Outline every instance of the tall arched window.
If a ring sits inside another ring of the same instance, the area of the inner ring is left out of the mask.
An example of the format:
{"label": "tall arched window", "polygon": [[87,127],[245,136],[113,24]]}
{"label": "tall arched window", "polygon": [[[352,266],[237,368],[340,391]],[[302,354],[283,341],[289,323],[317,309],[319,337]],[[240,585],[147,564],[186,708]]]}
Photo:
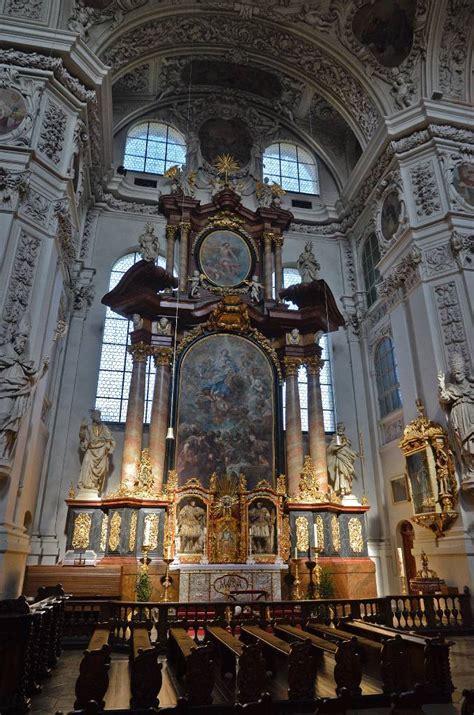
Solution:
{"label": "tall arched window", "polygon": [[[320,378],[325,432],[335,432],[335,426],[334,393],[333,387],[330,338],[329,334],[323,334],[319,342],[319,344],[322,349],[322,359],[325,361],[320,373]],[[303,366],[299,368],[298,379],[300,398],[302,429],[308,431],[308,410],[307,387],[307,375],[306,368]],[[283,284],[285,288],[301,281],[300,274],[296,268],[284,268],[283,275]],[[284,410],[286,410],[285,399],[285,391],[283,391],[283,404]],[[297,306],[289,302],[289,309],[297,309]]]}
{"label": "tall arched window", "polygon": [[391,338],[386,335],[377,345],[375,352],[374,359],[378,397],[381,418],[401,407],[401,399],[398,375],[393,345]]}
{"label": "tall arched window", "polygon": [[263,153],[263,177],[281,185],[286,191],[311,194],[319,194],[319,183],[317,167],[315,161],[309,152],[296,144],[284,142],[278,142],[268,147]]}
{"label": "tall arched window", "polygon": [[376,267],[381,257],[377,238],[375,233],[372,233],[365,242],[362,252],[362,266],[364,282],[367,299],[367,306],[369,307],[376,301],[377,297],[376,285],[379,275]]}
{"label": "tall arched window", "polygon": [[124,168],[134,171],[162,174],[173,165],[184,165],[186,158],[186,147],[184,137],[176,130],[167,124],[155,122],[147,122],[136,125],[128,131],[123,164]]}
{"label": "tall arched window", "polygon": [[[125,422],[126,416],[132,367],[132,359],[127,350],[129,332],[134,329],[131,321],[115,313],[111,309],[107,308],[104,330],[96,400],[96,408],[101,410],[102,420],[112,422]],[[109,289],[112,290],[118,283],[126,271],[142,258],[137,251],[126,255],[119,259],[112,268]],[[145,423],[150,421],[155,374],[155,369],[153,360],[147,362],[145,404]],[[160,266],[165,267],[166,263],[165,258],[159,257],[158,262]]]}

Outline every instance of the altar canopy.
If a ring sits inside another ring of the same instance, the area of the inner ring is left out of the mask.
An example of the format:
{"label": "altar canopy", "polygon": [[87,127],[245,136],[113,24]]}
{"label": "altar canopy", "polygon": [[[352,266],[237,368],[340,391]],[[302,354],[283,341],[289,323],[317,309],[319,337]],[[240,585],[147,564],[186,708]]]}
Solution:
{"label": "altar canopy", "polygon": [[263,351],[253,342],[245,337],[221,333],[207,336],[193,343],[183,356],[179,371],[179,383],[176,452],[176,469],[181,485],[189,478],[198,477],[203,485],[208,486],[211,473],[226,474],[238,478],[241,473],[245,474],[249,487],[253,488],[263,478],[273,484],[275,464],[275,390],[273,369]]}

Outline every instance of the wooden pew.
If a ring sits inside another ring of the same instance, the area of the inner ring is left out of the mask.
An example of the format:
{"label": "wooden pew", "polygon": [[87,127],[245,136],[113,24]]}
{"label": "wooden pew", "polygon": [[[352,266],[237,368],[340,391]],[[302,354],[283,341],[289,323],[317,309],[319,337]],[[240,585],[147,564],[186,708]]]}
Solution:
{"label": "wooden pew", "polygon": [[173,626],[169,629],[168,646],[168,660],[174,668],[178,678],[183,678],[186,696],[190,705],[210,705],[212,701],[212,691],[214,687],[214,673],[211,649],[208,645],[204,646],[197,646],[193,639],[189,636],[184,628],[179,626]]}
{"label": "wooden pew", "polygon": [[353,697],[358,696],[362,693],[360,686],[362,675],[362,671],[358,649],[357,639],[344,641],[339,644],[334,643],[321,637],[290,625],[279,623],[274,625],[275,633],[291,642],[300,641],[309,641],[316,655],[318,666],[318,670],[325,671],[330,675],[331,669],[335,685],[335,691],[338,696],[345,691]]}
{"label": "wooden pew", "polygon": [[104,696],[107,691],[109,683],[110,654],[111,650],[109,643],[110,626],[102,624],[95,629],[80,665],[80,672],[75,687],[75,693],[76,699],[74,705],[75,709],[85,708],[90,701],[95,701],[101,709],[105,706]]}
{"label": "wooden pew", "polygon": [[131,691],[130,708],[145,708],[158,707],[159,703],[158,695],[162,685],[162,664],[158,662],[158,656],[157,649],[152,645],[147,626],[134,626],[132,631],[130,661],[130,685]]}
{"label": "wooden pew", "polygon": [[400,632],[393,629],[366,623],[358,620],[341,620],[338,625],[341,629],[353,634],[363,636],[381,643],[386,639],[390,639],[394,642],[384,664],[387,678],[393,678],[394,684],[401,683],[406,684],[406,689],[410,690],[417,684],[421,684],[424,690],[425,704],[432,703],[448,703],[452,701],[452,695],[454,688],[451,677],[449,652],[452,642],[446,642],[443,637],[427,637],[410,633]]}
{"label": "wooden pew", "polygon": [[260,642],[262,646],[264,655],[268,665],[273,674],[280,673],[284,678],[286,675],[288,698],[292,700],[313,700],[315,696],[316,662],[310,643],[306,642],[289,643],[255,625],[241,626],[241,640],[245,643]]}
{"label": "wooden pew", "polygon": [[260,644],[246,645],[231,634],[220,624],[206,624],[206,635],[214,647],[222,678],[226,686],[229,676],[234,686],[232,693],[236,698],[236,702],[243,704],[258,701],[264,694],[268,693],[268,682],[265,662]]}

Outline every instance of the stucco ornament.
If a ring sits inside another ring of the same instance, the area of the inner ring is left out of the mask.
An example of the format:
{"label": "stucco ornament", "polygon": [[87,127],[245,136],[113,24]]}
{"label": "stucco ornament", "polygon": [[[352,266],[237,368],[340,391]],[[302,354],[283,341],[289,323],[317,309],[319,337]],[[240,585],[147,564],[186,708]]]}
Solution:
{"label": "stucco ornament", "polygon": [[343,423],[338,423],[336,433],[332,438],[327,448],[327,461],[330,483],[335,492],[341,493],[344,495],[348,495],[352,493],[352,482],[355,477],[354,462],[359,455],[352,449],[351,442],[345,433],[345,427]]}
{"label": "stucco ornament", "polygon": [[9,342],[0,347],[0,469],[5,464],[9,464],[13,455],[16,442],[23,418],[27,410],[33,388],[39,378],[43,376],[47,369],[49,361],[45,359],[41,368],[37,370],[28,355],[27,342],[30,331],[30,322],[26,315],[20,322],[17,330]]}
{"label": "stucco ornament", "polygon": [[463,356],[459,353],[453,353],[450,362],[450,381],[446,382],[446,375],[442,372],[438,372],[439,399],[442,406],[446,410],[449,424],[454,434],[458,450],[458,455],[462,470],[462,488],[474,492],[474,377],[467,372]]}
{"label": "stucco ornament", "polygon": [[78,485],[78,489],[100,493],[102,491],[105,480],[109,473],[110,463],[109,457],[114,451],[116,443],[108,427],[102,422],[100,410],[91,410],[91,421],[89,425],[85,420],[81,424],[79,433],[80,443],[80,448],[84,453]]}

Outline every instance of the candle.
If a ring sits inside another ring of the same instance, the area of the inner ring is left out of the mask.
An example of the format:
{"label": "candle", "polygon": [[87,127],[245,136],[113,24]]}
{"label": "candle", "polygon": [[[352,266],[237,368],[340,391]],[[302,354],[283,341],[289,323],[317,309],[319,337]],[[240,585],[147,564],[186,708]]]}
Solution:
{"label": "candle", "polygon": [[145,521],[145,525],[143,539],[143,544],[145,545],[149,545],[150,543],[150,534],[151,528],[150,521],[146,520],[148,521]]}
{"label": "candle", "polygon": [[297,546],[295,546],[294,557],[296,560],[298,557],[298,550]]}
{"label": "candle", "polygon": [[402,549],[403,548],[399,547],[397,549],[397,554],[398,558],[399,566],[400,577],[403,578],[405,577],[405,568]]}
{"label": "candle", "polygon": [[314,540],[315,548],[317,551],[319,547],[318,532],[317,525],[315,522],[313,526],[314,530]]}

